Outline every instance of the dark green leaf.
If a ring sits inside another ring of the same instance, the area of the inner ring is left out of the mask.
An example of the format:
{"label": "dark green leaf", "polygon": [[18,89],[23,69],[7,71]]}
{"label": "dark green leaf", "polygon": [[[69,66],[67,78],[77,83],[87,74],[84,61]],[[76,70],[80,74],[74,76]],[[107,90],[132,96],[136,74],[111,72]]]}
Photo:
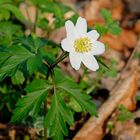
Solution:
{"label": "dark green leaf", "polygon": [[24,20],[24,17],[21,13],[19,9],[15,6],[11,4],[8,4],[4,3],[0,5],[0,8],[3,9],[9,10],[10,12],[14,14],[16,18],[22,21]]}
{"label": "dark green leaf", "polygon": [[27,60],[27,69],[29,72],[29,74],[31,74],[35,72],[42,64],[42,58],[40,54],[39,53],[31,57]]}
{"label": "dark green leaf", "polygon": [[15,39],[15,43],[20,43],[21,44],[30,51],[34,53],[37,53],[39,49],[45,46],[47,42],[48,41],[42,38],[38,38],[34,36],[30,36],[32,35],[29,36],[19,37]]}
{"label": "dark green leaf", "polygon": [[28,50],[21,46],[13,46],[9,48],[7,48],[1,47],[0,50],[0,81],[4,79],[7,76],[11,76],[13,74],[20,64],[21,64],[29,58],[33,56],[34,54],[28,51]]}
{"label": "dark green leaf", "polygon": [[45,118],[45,123],[44,121],[45,127],[47,127],[49,129],[50,135],[54,140],[58,140],[62,139],[63,140],[63,133],[66,137],[68,135],[68,131],[66,125],[66,121],[69,125],[73,125],[74,123],[73,115],[69,108],[66,105],[62,99],[58,94],[54,94],[52,98],[51,107],[48,112]]}
{"label": "dark green leaf", "polygon": [[25,118],[26,118],[26,116],[30,113],[31,116],[35,116],[38,112],[43,101],[44,101],[48,94],[48,90],[52,87],[44,80],[39,79],[39,80],[34,81],[29,85],[27,86],[26,90],[28,93],[28,94],[19,100],[16,105],[17,106],[13,113],[14,115],[12,117],[11,121],[14,122],[18,122]]}
{"label": "dark green leaf", "polygon": [[72,80],[66,79],[67,80],[63,80],[62,82],[57,83],[57,87],[63,91],[61,92],[65,92],[69,94],[68,95],[74,98],[79,104],[82,108],[84,110],[88,111],[91,115],[95,115],[97,116],[96,108],[95,105],[92,100],[90,96],[86,94],[81,91],[79,86],[74,82]]}
{"label": "dark green leaf", "polygon": [[23,84],[23,83],[25,80],[23,73],[21,71],[17,70],[16,72],[12,77],[12,82],[14,85]]}
{"label": "dark green leaf", "polygon": [[5,45],[9,45],[16,34],[17,35],[21,35],[22,33],[20,25],[13,24],[10,22],[0,22],[0,44]]}

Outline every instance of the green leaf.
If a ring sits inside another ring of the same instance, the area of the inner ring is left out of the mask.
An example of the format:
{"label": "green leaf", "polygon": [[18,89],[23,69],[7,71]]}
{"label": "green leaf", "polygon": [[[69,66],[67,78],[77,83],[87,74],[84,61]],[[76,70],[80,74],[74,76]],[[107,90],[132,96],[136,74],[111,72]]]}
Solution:
{"label": "green leaf", "polygon": [[47,42],[48,41],[43,38],[39,38],[35,36],[31,35],[30,35],[28,36],[19,37],[15,39],[15,43],[20,43],[21,44],[30,51],[34,53],[37,53],[39,49],[45,46]]}
{"label": "green leaf", "polygon": [[57,131],[54,136],[53,139],[54,140],[63,140],[63,134],[59,131]]}
{"label": "green leaf", "polygon": [[0,18],[7,20],[10,18],[10,12],[8,10],[4,9],[0,9]]}
{"label": "green leaf", "polygon": [[20,25],[12,24],[11,22],[7,22],[3,21],[4,22],[0,22],[0,44],[4,45],[8,45],[12,43],[11,42],[14,37],[14,36],[21,35],[22,35],[21,26]]}
{"label": "green leaf", "polygon": [[11,3],[13,1],[11,0],[0,0],[0,4],[7,3]]}
{"label": "green leaf", "polygon": [[137,102],[138,101],[140,101],[140,96],[138,94],[136,97]]}
{"label": "green leaf", "polygon": [[42,58],[40,54],[39,53],[31,57],[27,60],[27,70],[28,70],[30,75],[36,71],[42,64]]}
{"label": "green leaf", "polygon": [[117,75],[117,71],[116,68],[111,68],[110,71],[106,71],[106,75],[110,77],[114,77],[114,79]]}
{"label": "green leaf", "polygon": [[108,30],[109,32],[115,35],[119,35],[121,31],[121,27],[120,29],[118,22],[115,21],[109,25]]}
{"label": "green leaf", "polygon": [[74,98],[71,97],[69,102],[68,105],[76,112],[82,112],[82,108],[81,107]]}
{"label": "green leaf", "polygon": [[31,116],[35,116],[38,112],[40,109],[40,107],[43,101],[44,101],[48,94],[48,90],[52,87],[46,82],[48,81],[40,79],[38,80],[36,80],[31,83],[31,84],[26,87],[26,92],[27,90],[28,94],[19,100],[16,105],[16,108],[13,113],[14,115],[12,117],[11,121],[14,122],[18,122],[27,117],[28,114],[30,113]]}
{"label": "green leaf", "polygon": [[119,111],[120,111],[118,117],[117,115],[118,120],[122,122],[127,121],[133,118],[133,116],[134,116],[132,112],[130,112],[122,105],[121,105],[118,107]]}
{"label": "green leaf", "polygon": [[73,81],[69,79],[66,79],[62,81],[58,83],[57,82],[57,87],[63,91],[61,92],[66,92],[69,96],[73,97],[79,104],[82,108],[82,109],[87,111],[88,112],[92,115],[93,115],[97,116],[96,107],[92,100],[90,96],[82,92],[79,86]]}
{"label": "green leaf", "polygon": [[109,68],[110,67],[109,71],[106,71],[105,75],[112,77],[116,77],[117,75],[117,71],[116,67],[117,63],[115,60],[111,59],[110,64]]}
{"label": "green leaf", "polygon": [[8,4],[4,3],[0,5],[0,8],[3,9],[8,10],[15,15],[15,16],[18,20],[23,21],[24,19],[24,17],[20,11],[17,7],[11,4]]}
{"label": "green leaf", "polygon": [[23,73],[21,71],[17,70],[15,74],[14,75],[13,77],[12,75],[12,79],[11,79],[13,84],[15,85],[22,84],[23,84],[23,83],[25,80]]}
{"label": "green leaf", "polygon": [[[59,28],[63,26],[65,24],[65,20],[64,16],[66,12],[70,11],[74,11],[73,9],[67,6],[61,2],[59,2],[55,1],[55,2],[51,0],[40,0],[38,4],[42,13],[47,13],[45,12],[53,13],[54,17],[55,17],[55,21],[53,23],[55,26],[55,28]],[[40,19],[44,21],[44,17],[43,19]],[[44,22],[43,23],[44,25]]]}
{"label": "green leaf", "polygon": [[98,24],[97,23],[95,27],[99,34],[104,34],[108,32],[108,30],[105,26]]}
{"label": "green leaf", "polygon": [[45,128],[46,126],[49,130],[50,136],[53,137],[54,140],[61,140],[61,139],[63,140],[63,133],[66,137],[68,135],[68,131],[66,125],[67,122],[69,125],[73,125],[74,123],[73,115],[71,111],[66,105],[63,100],[58,94],[54,94],[51,101],[51,107],[48,112],[45,118],[45,123],[44,121]]}
{"label": "green leaf", "polygon": [[121,31],[121,29],[118,23],[118,22],[113,19],[110,11],[104,8],[101,10],[101,14],[102,16],[106,22],[104,26],[100,25],[96,25],[97,32],[98,30],[100,34],[101,31],[101,34],[109,32],[115,35],[119,35]]}
{"label": "green leaf", "polygon": [[104,18],[107,23],[111,23],[112,21],[112,16],[110,11],[104,8],[102,9],[101,10],[101,14],[103,18]]}
{"label": "green leaf", "polygon": [[20,64],[21,64],[29,58],[33,56],[34,54],[28,51],[28,50],[21,46],[13,46],[9,48],[1,47],[0,50],[0,81],[4,79],[7,76],[11,76],[13,74]]}
{"label": "green leaf", "polygon": [[[48,12],[53,13],[56,17],[57,18],[63,18],[64,17],[64,13],[66,12],[68,7],[63,4],[64,3],[58,2],[49,1],[45,2],[47,1],[42,1],[42,3],[40,3],[40,6],[42,10]],[[45,7],[43,6],[47,4],[47,5],[49,6]]]}

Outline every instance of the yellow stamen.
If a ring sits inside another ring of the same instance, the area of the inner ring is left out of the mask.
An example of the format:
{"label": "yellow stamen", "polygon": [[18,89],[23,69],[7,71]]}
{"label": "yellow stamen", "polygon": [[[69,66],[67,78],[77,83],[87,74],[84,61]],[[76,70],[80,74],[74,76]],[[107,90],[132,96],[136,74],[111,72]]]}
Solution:
{"label": "yellow stamen", "polygon": [[76,40],[75,39],[74,45],[75,51],[79,53],[83,53],[91,51],[92,45],[92,44],[91,40],[87,37],[82,37],[84,38],[80,38]]}

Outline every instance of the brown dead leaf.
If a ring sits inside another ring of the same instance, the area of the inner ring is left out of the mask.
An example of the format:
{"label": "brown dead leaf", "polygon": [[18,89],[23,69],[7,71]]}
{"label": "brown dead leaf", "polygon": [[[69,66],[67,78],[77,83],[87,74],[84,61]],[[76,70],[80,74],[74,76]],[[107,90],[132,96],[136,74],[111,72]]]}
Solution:
{"label": "brown dead leaf", "polygon": [[109,117],[118,105],[122,100],[125,96],[126,98],[128,94],[129,96],[131,91],[132,92],[131,95],[135,95],[133,94],[136,93],[137,85],[136,75],[134,74],[133,74],[128,77],[128,78],[124,80],[120,83],[117,86],[116,84],[117,90],[115,90],[111,93],[109,98],[101,107],[98,112],[98,118],[92,117],[88,120],[88,121],[76,135],[73,140],[99,140],[103,137],[104,133],[104,131],[103,126],[108,117]]}
{"label": "brown dead leaf", "polygon": [[100,14],[100,10],[103,8],[105,8],[110,9],[112,13],[112,17],[117,20],[121,20],[122,19],[122,15],[124,7],[122,0],[116,0],[118,1],[114,0],[91,0],[91,2],[88,2],[84,8],[85,9],[80,10],[82,9],[79,10],[80,15],[84,16],[87,20],[89,24],[89,26],[93,26],[96,23],[103,23],[103,20]]}
{"label": "brown dead leaf", "polygon": [[140,20],[138,20],[135,25],[134,29],[136,33],[140,33]]}
{"label": "brown dead leaf", "polygon": [[83,16],[89,21],[93,20],[93,21],[98,19],[99,18],[99,14],[100,6],[98,1],[92,1],[86,5],[83,12]]}
{"label": "brown dead leaf", "polygon": [[112,0],[99,0],[99,3],[100,7],[109,8],[112,2],[110,1]]}
{"label": "brown dead leaf", "polygon": [[124,8],[124,6],[121,0],[116,0],[118,1],[113,2],[114,5],[111,9],[113,19],[117,20],[121,20],[122,19],[122,15]]}
{"label": "brown dead leaf", "polygon": [[123,49],[123,45],[119,38],[118,37],[111,34],[106,34],[104,35],[100,38],[101,41],[106,44],[110,47],[118,51],[122,51]]}
{"label": "brown dead leaf", "polygon": [[111,34],[107,34],[103,35],[100,39],[103,43],[106,43],[109,47],[114,49],[118,51],[121,51],[126,49],[126,47],[130,48],[134,48],[137,42],[137,36],[134,32],[134,31],[123,29],[120,35],[121,36],[116,36]]}
{"label": "brown dead leaf", "polygon": [[119,37],[119,38],[123,44],[127,46],[129,48],[134,48],[137,42],[137,35],[133,32],[135,31],[123,29]]}
{"label": "brown dead leaf", "polygon": [[92,0],[93,1],[86,3],[88,4],[85,4],[84,8],[79,10],[79,14],[84,17],[87,21],[89,26],[93,26],[97,23],[99,24],[103,24],[104,22],[104,21],[101,16],[100,13],[101,6],[102,7],[106,7],[108,5],[108,1],[109,1],[111,0],[107,0],[103,2],[102,1],[98,1]]}

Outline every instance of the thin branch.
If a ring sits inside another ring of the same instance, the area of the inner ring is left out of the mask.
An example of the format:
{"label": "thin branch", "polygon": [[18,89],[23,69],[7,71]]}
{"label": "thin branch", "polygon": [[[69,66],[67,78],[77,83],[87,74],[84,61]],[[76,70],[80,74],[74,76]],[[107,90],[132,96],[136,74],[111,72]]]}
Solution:
{"label": "thin branch", "polygon": [[46,62],[43,58],[43,62],[49,69],[50,67],[50,66],[47,61]]}
{"label": "thin branch", "polygon": [[140,39],[137,44],[133,50],[126,64],[120,73],[118,78],[111,90],[113,93],[117,88],[116,84],[117,85],[119,85],[120,82],[121,84],[121,80],[123,77],[123,75],[127,70],[130,66],[134,56],[136,52],[140,46]]}
{"label": "thin branch", "polygon": [[124,68],[121,73],[123,73],[128,69],[131,64],[131,62],[136,52],[140,46],[140,39],[137,44],[133,50]]}
{"label": "thin branch", "polygon": [[24,0],[25,5],[25,9],[27,16],[29,20],[30,22],[31,20],[30,15],[28,11],[27,4],[26,0]]}

